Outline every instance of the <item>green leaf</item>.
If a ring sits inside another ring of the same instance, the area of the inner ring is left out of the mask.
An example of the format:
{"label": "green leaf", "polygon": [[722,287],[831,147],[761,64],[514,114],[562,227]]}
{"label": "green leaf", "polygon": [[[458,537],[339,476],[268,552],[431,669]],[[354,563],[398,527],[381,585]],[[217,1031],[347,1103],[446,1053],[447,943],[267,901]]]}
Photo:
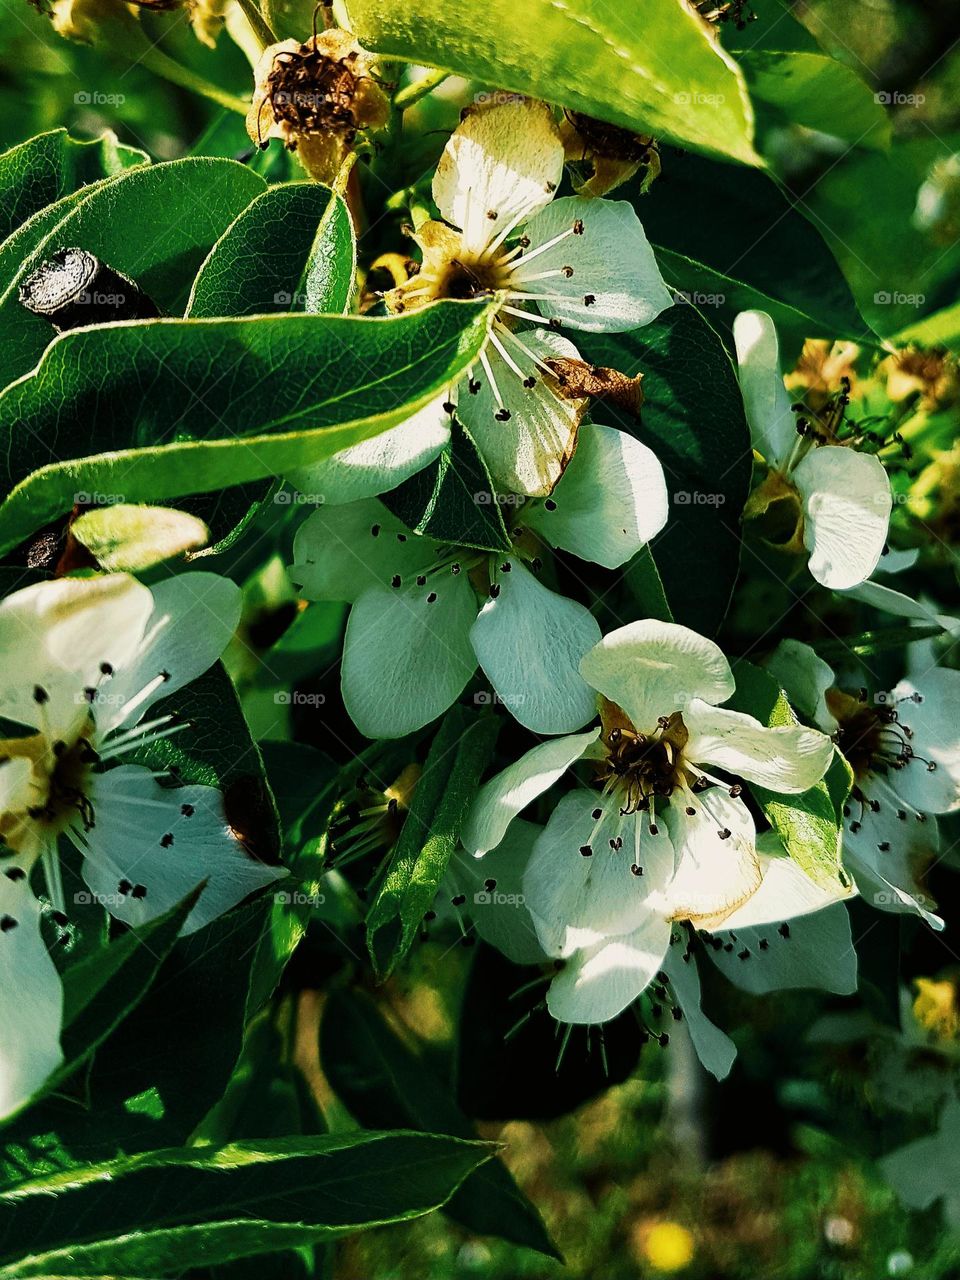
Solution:
{"label": "green leaf", "polygon": [[[500,723],[493,717],[472,718],[457,704],[446,715],[434,739],[387,872],[367,918],[367,943],[373,963],[380,974],[387,977],[407,952],[415,939],[425,912],[430,909],[459,837],[460,830],[484,769],[492,753]],[[386,940],[379,935],[389,925]]]}
{"label": "green leaf", "polygon": [[894,336],[893,341],[898,344],[916,343],[925,346],[935,346],[940,345],[955,353],[960,351],[960,303],[955,303],[942,309],[923,319],[907,326]]}
{"label": "green leaf", "polygon": [[[243,483],[315,461],[394,425],[436,396],[472,363],[486,336],[487,306],[473,303],[443,303],[396,319],[285,315],[248,319],[154,321],[76,330],[53,341],[36,372],[0,393],[0,486],[11,491],[0,509],[0,554],[72,506],[76,492],[111,495],[107,501],[160,501]],[[71,461],[61,456],[82,447],[86,454]]]}
{"label": "green leaf", "polygon": [[729,323],[740,309],[765,309],[798,347],[807,336],[859,338],[872,336],[838,264],[821,233],[823,224],[807,221],[801,204],[765,173],[736,170],[689,153],[666,157],[668,179],[654,184],[648,195],[634,200],[667,282],[685,293],[700,309],[717,307]]}
{"label": "green leaf", "polygon": [[[826,888],[846,887],[849,882],[841,864],[842,809],[852,778],[844,761],[837,770],[837,755],[826,778],[800,795],[781,795],[751,783],[750,789],[788,853],[812,880]],[[749,714],[765,725],[772,727],[797,724],[797,720],[786,697],[775,680],[763,670],[741,659],[732,666],[737,690],[727,704],[731,709]]]}
{"label": "green leaf", "polygon": [[726,612],[739,569],[741,512],[748,493],[751,475],[751,446],[738,383],[730,359],[717,334],[693,306],[677,305],[644,328],[622,335],[578,335],[578,344],[585,358],[628,374],[644,373],[644,399],[639,428],[634,420],[605,405],[607,415],[654,450],[664,468],[671,501],[668,523],[652,544],[653,559],[675,621],[707,635],[715,634]]}
{"label": "green leaf", "polygon": [[68,968],[63,975],[64,999],[63,1028],[61,1038],[65,1065],[45,1084],[44,1093],[56,1087],[70,1076],[115,1029],[134,1006],[144,998],[162,963],[173,947],[183,925],[200,895],[198,888],[168,912],[134,932],[130,931],[103,947],[86,955],[80,962]]}
{"label": "green leaf", "polygon": [[758,129],[798,125],[840,138],[852,145],[884,149],[890,145],[891,127],[887,114],[869,86],[849,67],[820,52],[765,49],[749,49],[740,54],[738,60],[746,76],[751,98],[758,107]]}
{"label": "green leaf", "polygon": [[26,311],[18,301],[17,285],[51,253],[66,246],[80,246],[129,278],[133,279],[165,314],[180,314],[197,268],[210,247],[250,201],[265,188],[262,179],[246,167],[225,159],[191,158],[131,169],[112,180],[98,185],[78,200],[32,249],[9,280],[3,278],[3,292],[0,296],[0,381],[4,384],[26,373],[36,364],[55,332],[49,322]]}
{"label": "green leaf", "polygon": [[109,572],[139,572],[166,560],[205,546],[209,540],[209,531],[202,521],[187,513],[169,508],[118,504],[86,511],[70,525],[70,532],[94,557],[102,568]]}
{"label": "green leaf", "polygon": [[227,819],[249,848],[264,861],[274,863],[279,860],[280,840],[278,811],[267,781],[261,752],[251,736],[234,686],[219,661],[199,678],[156,704],[154,715],[170,714],[188,726],[173,736],[154,741],[131,756],[135,762],[156,771],[171,771],[181,783],[212,786],[222,791]]}
{"label": "green leaf", "polygon": [[642,617],[668,622],[674,621],[673,613],[668,602],[661,578],[649,546],[644,546],[625,568],[624,579],[626,586]]}
{"label": "green leaf", "polygon": [[396,1132],[253,1140],[222,1147],[159,1150],[20,1184],[0,1194],[0,1257],[8,1263],[0,1269],[2,1279],[56,1274],[82,1276],[120,1270],[167,1274],[181,1272],[201,1259],[208,1266],[234,1258],[330,1239],[366,1227],[415,1218],[442,1205],[467,1175],[491,1156],[486,1144],[424,1134]]}
{"label": "green leaf", "polygon": [[276,312],[345,313],[352,294],[356,250],[351,218],[343,198],[317,182],[304,182],[274,185],[255,199],[222,235],[203,264],[195,282],[186,313],[190,317],[239,316]]}
{"label": "green leaf", "polygon": [[455,420],[451,423],[451,441],[436,460],[389,493],[382,495],[383,503],[413,531],[453,545],[473,547],[483,550],[510,551],[512,547],[494,485],[484,462],[467,430]]}
{"label": "green leaf", "polygon": [[740,71],[691,7],[673,0],[645,0],[641,21],[631,7],[586,0],[570,5],[548,0],[462,0],[458,5],[437,5],[430,0],[349,0],[350,25],[366,47],[397,57],[441,67],[499,88],[541,98],[639,132],[649,133],[704,152],[750,164],[760,163],[752,145],[752,112]]}
{"label": "green leaf", "polygon": [[[360,1123],[374,1129],[399,1121],[415,1129],[473,1139],[475,1131],[421,1051],[394,1031],[366,995],[334,991],[326,1002],[321,1027],[321,1063],[333,1089]],[[447,1204],[445,1213],[469,1231],[483,1235],[493,1235],[552,1257],[559,1257],[539,1215],[500,1159],[493,1159],[472,1174]]]}
{"label": "green leaf", "polygon": [[114,133],[108,131],[96,140],[78,141],[61,128],[31,138],[0,155],[0,239],[4,238],[40,210],[84,186],[121,173],[126,169],[150,163],[146,152],[120,143]]}

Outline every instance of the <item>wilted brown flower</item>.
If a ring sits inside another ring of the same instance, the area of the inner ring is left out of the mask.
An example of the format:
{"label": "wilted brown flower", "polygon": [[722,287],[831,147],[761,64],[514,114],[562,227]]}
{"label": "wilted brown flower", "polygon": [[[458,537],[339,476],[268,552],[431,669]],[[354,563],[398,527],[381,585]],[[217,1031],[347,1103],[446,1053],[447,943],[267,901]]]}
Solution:
{"label": "wilted brown flower", "polygon": [[602,196],[626,182],[642,168],[645,172],[641,188],[645,193],[661,171],[660,154],[653,136],[634,133],[621,127],[600,121],[582,113],[566,111],[559,130],[565,151],[565,160],[574,165],[583,165],[591,171],[583,181],[574,180],[574,188],[582,195]]}
{"label": "wilted brown flower", "polygon": [[255,91],[246,123],[250,138],[263,148],[273,136],[280,138],[288,149],[295,150],[310,176],[327,183],[334,179],[361,130],[383,128],[389,117],[389,100],[372,75],[372,57],[361,48],[353,34],[336,28],[312,35],[304,44],[289,39],[266,48],[255,69]]}

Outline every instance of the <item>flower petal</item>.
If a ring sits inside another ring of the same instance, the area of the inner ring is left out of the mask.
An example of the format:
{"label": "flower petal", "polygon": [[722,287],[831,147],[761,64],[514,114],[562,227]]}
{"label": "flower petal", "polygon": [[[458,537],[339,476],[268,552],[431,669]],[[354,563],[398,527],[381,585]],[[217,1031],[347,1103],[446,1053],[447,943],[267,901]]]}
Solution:
{"label": "flower petal", "polygon": [[709,918],[700,922],[700,928],[727,931],[777,924],[816,912],[852,896],[855,891],[851,888],[844,889],[839,883],[829,888],[816,884],[784,850],[778,838],[771,832],[767,832],[757,840],[757,851],[763,878],[757,891],[739,907],[722,917]]}
{"label": "flower petal", "polygon": [[563,175],[563,147],[551,108],[542,102],[518,97],[469,111],[447,142],[433,180],[432,196],[443,218],[463,232],[464,247],[475,254],[481,252],[497,234],[531,216],[550,201]]}
{"label": "flower petal", "polygon": [[[0,649],[4,656],[3,681],[0,693],[0,716],[34,728],[48,727],[53,735],[70,739],[72,726],[89,713],[83,689],[97,686],[103,679],[101,664],[120,670],[134,658],[154,603],[149,590],[127,574],[118,574],[87,579],[69,578],[39,583],[9,595],[0,604]],[[40,718],[34,692],[39,685],[48,695]]]}
{"label": "flower petal", "polygon": [[585,400],[561,398],[534,360],[579,359],[577,348],[559,334],[535,331],[509,335],[505,329],[499,331],[498,340],[524,375],[536,379],[532,387],[526,387],[494,345],[487,346],[486,355],[495,383],[494,387],[481,364],[475,367],[477,394],[464,393],[464,383],[458,389],[458,414],[477,445],[492,476],[502,492],[543,496],[553,490],[575,450],[578,426],[583,415]]}
{"label": "flower petal", "polygon": [[526,908],[522,886],[523,876],[535,842],[542,829],[538,826],[518,819],[495,850],[480,859],[458,849],[451,862],[450,873],[458,891],[467,897],[466,910],[473,922],[477,935],[517,964],[540,964],[547,959],[541,946],[530,914]]}
{"label": "flower petal", "polygon": [[924,874],[935,859],[940,847],[938,824],[902,799],[888,782],[872,777],[862,785],[863,803],[851,798],[845,810],[843,849],[845,863],[852,871],[863,899],[879,909],[900,913],[911,912],[918,914],[936,930],[944,929],[944,922],[936,913],[936,904],[923,885]]}
{"label": "flower petal", "polygon": [[836,446],[823,446],[808,453],[792,472],[792,478],[802,497],[804,512],[804,543],[810,553],[809,566],[811,575],[824,586],[838,590],[853,587],[869,578],[878,564],[887,535],[892,502],[889,478],[877,457]]}
{"label": "flower petal", "polygon": [[552,982],[547,995],[547,1009],[560,1023],[599,1024],[614,1018],[638,997],[662,968],[664,956],[669,948],[670,924],[654,914],[647,914],[640,926],[628,934],[605,940],[572,954]]}
{"label": "flower petal", "polygon": [[[952,616],[939,613],[933,605],[923,600],[916,600],[884,584],[869,579],[847,590],[843,594],[869,606],[892,615],[935,624],[954,636],[960,636],[960,619]],[[880,569],[885,571],[885,565],[889,555],[881,559]]]}
{"label": "flower petal", "polygon": [[783,467],[797,439],[796,421],[780,370],[778,339],[773,321],[767,313],[759,311],[744,311],[735,318],[733,332],[739,367],[739,380],[748,424],[754,446],[770,466],[778,469]]}
{"label": "flower petal", "polygon": [[764,664],[783,689],[792,705],[827,734],[835,732],[838,724],[826,705],[825,692],[836,684],[836,679],[832,668],[817,655],[811,647],[799,641],[788,639],[780,642],[777,648]]}
{"label": "flower petal", "polygon": [[63,997],[60,977],[43,941],[40,930],[40,909],[26,877],[15,880],[0,874],[0,1052],[0,1120],[5,1119],[24,1106],[63,1061],[60,1043]]}
{"label": "flower petal", "polygon": [[702,919],[728,913],[748,900],[759,888],[762,877],[755,846],[756,833],[752,816],[742,800],[731,796],[724,787],[715,786],[691,798],[675,797],[667,807],[665,819],[676,857],[676,872],[663,894],[655,900],[668,917],[698,922]]}
{"label": "flower petal", "polygon": [[370,738],[396,738],[419,729],[440,715],[457,699],[477,667],[469,636],[477,611],[475,594],[466,574],[455,576],[447,574],[433,582],[396,591],[370,586],[354,604],[346,629],[342,666],[342,693],[348,713],[361,732]]}
{"label": "flower petal", "polygon": [[[521,290],[537,296],[536,306],[544,316],[586,331],[627,331],[646,324],[674,303],[664,283],[652,249],[632,205],[625,201],[565,197],[552,201],[524,226],[531,244],[525,255],[532,259],[518,258],[511,277]],[[577,226],[578,231],[534,256],[536,249]],[[556,276],[542,278],[547,271],[556,271]]]}
{"label": "flower petal", "polygon": [[658,718],[683,708],[690,698],[699,698],[710,703],[720,703],[733,695],[735,684],[729,664],[720,649],[711,641],[680,625],[649,619],[631,623],[609,633],[585,656],[580,665],[581,675],[598,691],[621,707],[639,731],[648,732],[656,726]]}
{"label": "flower petal", "polygon": [[343,450],[322,461],[295,470],[285,477],[302,494],[307,495],[319,505],[340,506],[388,492],[422,469],[439,455],[450,439],[450,417],[442,408],[445,396],[421,409],[410,418],[375,436]]}
{"label": "flower petal", "polygon": [[600,639],[600,626],[584,606],[545,588],[518,558],[506,557],[500,564],[495,584],[500,594],[486,601],[469,634],[478,662],[513,717],[536,733],[560,734],[575,731],[596,714],[596,695],[579,674],[579,660]]}
{"label": "flower petal", "polygon": [[173,788],[161,787],[148,770],[135,766],[121,766],[97,777],[94,791],[95,825],[87,836],[89,847],[82,866],[83,879],[113,916],[135,927],[166,913],[203,881],[207,883],[185,924],[183,934],[196,931],[257,890],[286,875],[284,868],[262,864],[249,856],[228,825],[221,794],[216,788],[197,785]]}
{"label": "flower petal", "polygon": [[461,833],[461,841],[470,854],[481,855],[499,847],[511,823],[517,815],[558,780],[575,761],[581,758],[589,746],[597,740],[599,729],[594,729],[582,734],[551,739],[535,747],[485,783],[476,796]]}
{"label": "flower petal", "polygon": [[300,527],[294,539],[294,563],[289,570],[291,581],[306,599],[352,602],[371,586],[388,586],[396,574],[405,585],[437,558],[438,544],[431,539],[414,534],[381,503],[373,498],[339,507],[318,507]]}
{"label": "flower petal", "polygon": [[668,496],[663,470],[654,452],[627,433],[597,423],[581,428],[575,453],[552,495],[549,507],[537,503],[523,516],[524,524],[535,529],[552,545],[612,570],[626,563],[666,525],[668,511]]}
{"label": "flower petal", "polygon": [[916,681],[904,680],[894,690],[893,702],[897,710],[899,728],[907,735],[914,758],[889,778],[898,794],[924,813],[948,813],[960,808],[960,721],[957,716],[960,705],[960,672],[936,666]]}
{"label": "flower petal", "polygon": [[[215,663],[233,636],[239,622],[242,599],[240,589],[230,580],[212,573],[188,572],[162,581],[151,588],[153,608],[135,657],[103,685],[95,706],[98,727],[104,732],[126,723],[135,723],[152,704],[190,683]],[[149,696],[139,698],[140,691],[162,674],[164,679]]]}
{"label": "flower petal", "polygon": [[[755,995],[793,988],[810,987],[848,996],[857,990],[857,956],[852,939],[849,914],[843,903],[835,903],[789,923],[781,929],[738,925],[735,935],[724,931],[715,934],[723,945],[706,947],[711,959],[730,981],[740,988]],[[728,942],[732,944],[732,950],[725,949]]]}
{"label": "flower petal", "polygon": [[702,1065],[718,1080],[726,1078],[736,1057],[737,1050],[734,1042],[703,1013],[701,1005],[701,986],[696,959],[692,952],[679,945],[674,945],[669,948],[663,964],[663,969],[669,980],[695,1050]]}
{"label": "flower petal", "polygon": [[780,794],[797,794],[806,791],[822,778],[833,757],[834,745],[828,736],[816,730],[797,726],[767,727],[749,715],[724,708],[713,706],[694,698],[684,711],[684,722],[690,735],[683,753],[688,759],[700,764],[711,764]]}
{"label": "flower petal", "polygon": [[[630,868],[638,854],[637,833],[640,828],[640,815],[621,816],[616,796],[601,798],[600,793],[578,789],[562,797],[537,841],[523,881],[524,896],[546,953],[565,957],[577,950],[635,930],[650,912],[646,899],[669,880],[674,865],[673,850],[662,824],[656,837],[645,832],[639,854],[645,875],[633,875]],[[589,848],[592,852],[586,856],[580,850]],[[619,849],[610,844],[622,840]]]}

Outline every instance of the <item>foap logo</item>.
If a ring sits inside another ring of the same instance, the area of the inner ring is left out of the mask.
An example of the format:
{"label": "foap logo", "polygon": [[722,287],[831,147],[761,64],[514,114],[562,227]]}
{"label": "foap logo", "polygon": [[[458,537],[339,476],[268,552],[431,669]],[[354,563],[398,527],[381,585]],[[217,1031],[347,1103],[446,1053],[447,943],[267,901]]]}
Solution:
{"label": "foap logo", "polygon": [[97,491],[77,491],[73,496],[74,505],[83,506],[109,506],[123,504],[126,500],[125,495],[114,493],[105,493]]}
{"label": "foap logo", "polygon": [[904,292],[896,290],[891,291],[882,290],[875,292],[873,300],[876,305],[910,306],[917,307],[923,306],[926,300],[925,295],[921,293]]}
{"label": "foap logo", "polygon": [[694,291],[677,290],[673,293],[677,305],[690,305],[698,307],[723,307],[726,302],[726,296],[721,293],[709,293]]}
{"label": "foap logo", "polygon": [[681,105],[712,106],[721,106],[727,101],[724,94],[710,94],[697,91],[690,92],[678,92],[673,95],[674,104]]}
{"label": "foap logo", "polygon": [[310,299],[306,293],[296,292],[292,293],[285,291],[279,291],[274,294],[273,299],[274,304],[279,306],[302,307],[306,307]]}
{"label": "foap logo", "polygon": [[285,890],[274,893],[274,900],[276,904],[286,906],[320,907],[325,903],[326,899],[324,894],[316,892],[307,892],[303,890]]}
{"label": "foap logo", "polygon": [[874,99],[877,104],[885,106],[894,106],[898,107],[907,106],[913,107],[923,105],[926,100],[926,95],[919,93],[908,93],[895,90],[893,91],[879,91],[874,94]]}
{"label": "foap logo", "polygon": [[512,104],[517,105],[523,104],[525,100],[523,95],[497,90],[499,91],[481,91],[474,96],[473,102],[479,106],[496,106]]}
{"label": "foap logo", "polygon": [[310,693],[297,690],[291,691],[277,691],[274,695],[274,701],[276,705],[287,706],[303,706],[317,708],[325,705],[326,695],[319,693]]}
{"label": "foap logo", "polygon": [[473,496],[474,505],[482,506],[497,505],[502,506],[521,505],[526,499],[521,495],[509,493],[501,494],[488,491],[478,491]]}
{"label": "foap logo", "polygon": [[123,105],[126,100],[125,95],[117,93],[106,93],[95,90],[81,90],[74,94],[74,104],[81,106],[109,106],[114,107]]}
{"label": "foap logo", "polygon": [[503,695],[494,691],[480,690],[473,695],[473,701],[475,706],[489,706],[502,705],[508,707],[522,705],[525,700],[525,695],[521,694],[509,695]]}
{"label": "foap logo", "polygon": [[274,504],[279,505],[306,506],[320,506],[325,504],[325,496],[317,493],[303,493],[295,490],[281,489],[273,497]]}
{"label": "foap logo", "polygon": [[695,491],[677,491],[673,496],[674,504],[682,506],[709,506],[718,507],[724,505],[727,497],[721,493],[693,490]]}
{"label": "foap logo", "polygon": [[525,899],[523,894],[516,894],[504,893],[494,889],[485,889],[474,894],[473,901],[475,906],[504,906],[517,908],[525,906]]}

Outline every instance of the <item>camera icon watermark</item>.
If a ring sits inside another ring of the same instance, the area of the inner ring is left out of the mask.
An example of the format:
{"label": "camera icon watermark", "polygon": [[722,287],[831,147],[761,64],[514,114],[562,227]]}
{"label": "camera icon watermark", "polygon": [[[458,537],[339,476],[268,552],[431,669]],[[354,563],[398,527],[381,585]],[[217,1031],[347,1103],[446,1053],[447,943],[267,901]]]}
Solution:
{"label": "camera icon watermark", "polygon": [[687,491],[683,490],[675,492],[672,499],[676,505],[685,506],[707,506],[720,507],[726,503],[726,494],[699,490]]}
{"label": "camera icon watermark", "polygon": [[875,103],[885,106],[920,106],[926,102],[926,95],[919,93],[909,93],[896,90],[892,91],[879,91],[874,94]]}
{"label": "camera icon watermark", "polygon": [[896,290],[891,291],[880,290],[874,293],[873,300],[875,305],[888,305],[920,307],[926,303],[926,296],[922,293],[907,292]]}
{"label": "camera icon watermark", "polygon": [[512,695],[504,694],[494,691],[481,690],[474,693],[473,698],[474,706],[489,706],[502,705],[508,707],[514,707],[521,706],[525,700],[525,694],[520,693]]}
{"label": "camera icon watermark", "polygon": [[325,496],[317,493],[303,493],[299,491],[284,489],[280,489],[273,497],[274,504],[279,505],[304,506],[321,506],[325,504]]}
{"label": "camera icon watermark", "polygon": [[287,706],[303,706],[317,708],[326,704],[326,695],[319,693],[310,693],[297,690],[287,691],[282,690],[274,693],[273,701],[276,705]]}
{"label": "camera icon watermark", "polygon": [[677,290],[673,293],[677,305],[692,305],[698,307],[723,307],[726,302],[726,296],[721,293],[709,293],[694,291]]}
{"label": "camera icon watermark", "polygon": [[326,899],[324,894],[316,892],[307,892],[303,890],[284,890],[274,893],[274,902],[279,905],[286,906],[319,907],[325,903]]}
{"label": "camera icon watermark", "polygon": [[678,92],[673,95],[673,100],[676,105],[721,106],[726,102],[726,96],[722,94],[714,94],[693,91],[689,92]]}
{"label": "camera icon watermark", "polygon": [[483,889],[473,894],[473,902],[475,906],[505,906],[517,908],[525,906],[525,898],[523,894],[504,893],[496,890]]}
{"label": "camera icon watermark", "polygon": [[106,493],[98,491],[76,491],[73,496],[73,505],[95,507],[116,505],[125,503],[126,495],[117,493]]}
{"label": "camera icon watermark", "polygon": [[75,105],[82,106],[108,106],[112,107],[124,105],[127,96],[119,93],[106,93],[95,90],[80,90],[74,94],[73,100]]}

